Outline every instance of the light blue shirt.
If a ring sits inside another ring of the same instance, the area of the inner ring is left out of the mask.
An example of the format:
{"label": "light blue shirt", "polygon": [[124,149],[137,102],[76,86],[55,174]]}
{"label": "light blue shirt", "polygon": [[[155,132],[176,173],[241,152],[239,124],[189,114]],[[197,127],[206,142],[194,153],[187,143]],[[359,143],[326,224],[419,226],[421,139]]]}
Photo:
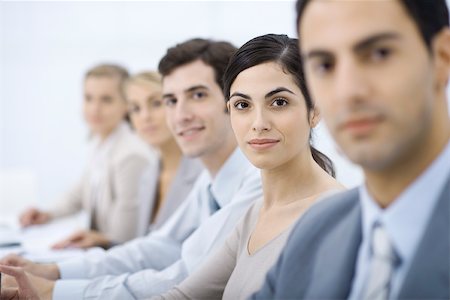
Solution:
{"label": "light blue shirt", "polygon": [[[85,256],[58,264],[62,280],[57,280],[53,294],[53,299],[119,299],[123,300],[149,297],[160,294],[179,283],[198,267],[202,260],[221,245],[254,200],[262,197],[260,171],[250,164],[240,150],[236,149],[213,179],[205,170],[199,177],[188,197],[168,221],[159,229],[142,238],[136,239],[121,246],[115,247],[108,251],[89,251]],[[218,205],[210,206],[211,192]],[[216,212],[210,207],[216,207]]]}
{"label": "light blue shirt", "polygon": [[450,174],[450,141],[438,157],[393,203],[384,210],[380,208],[370,195],[365,184],[360,189],[360,195],[362,210],[363,239],[358,254],[355,279],[353,281],[352,290],[349,299],[356,300],[361,299],[365,283],[368,278],[370,263],[370,253],[371,233],[376,222],[381,223],[386,231],[400,260],[399,266],[395,268],[391,280],[391,288],[390,299],[396,299],[413,259],[415,252],[419,245],[441,193]]}

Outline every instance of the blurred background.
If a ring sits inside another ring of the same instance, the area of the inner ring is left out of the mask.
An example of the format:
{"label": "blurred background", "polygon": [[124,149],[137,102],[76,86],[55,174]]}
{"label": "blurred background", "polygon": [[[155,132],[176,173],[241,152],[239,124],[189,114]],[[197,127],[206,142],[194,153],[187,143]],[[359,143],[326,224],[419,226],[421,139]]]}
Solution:
{"label": "blurred background", "polygon": [[[0,1],[0,212],[19,208],[25,203],[36,203],[42,206],[49,206],[80,177],[86,160],[88,132],[83,120],[81,110],[83,97],[82,88],[84,72],[95,64],[106,62],[122,64],[132,73],[144,70],[156,69],[158,62],[168,47],[193,37],[198,37],[228,40],[237,46],[256,36],[268,33],[283,33],[296,37],[294,1],[176,1],[116,2],[101,1],[93,2],[78,2]],[[333,159],[337,167],[338,179],[348,187],[358,185],[362,181],[361,171],[339,154],[324,125],[320,124],[315,136],[315,145]]]}

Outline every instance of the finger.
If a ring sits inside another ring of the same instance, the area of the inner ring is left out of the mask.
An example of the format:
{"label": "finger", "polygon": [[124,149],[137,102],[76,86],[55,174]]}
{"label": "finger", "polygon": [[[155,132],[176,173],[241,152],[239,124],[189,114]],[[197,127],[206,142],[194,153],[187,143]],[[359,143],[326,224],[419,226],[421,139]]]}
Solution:
{"label": "finger", "polygon": [[26,227],[27,226],[31,225],[32,218],[33,216],[33,212],[29,210],[30,211],[27,211],[23,214],[21,215],[19,220],[22,226]]}
{"label": "finger", "polygon": [[71,247],[73,247],[73,244],[75,244],[81,241],[85,238],[85,234],[84,231],[80,231],[73,234],[66,239],[59,242],[52,246],[53,249],[61,249]]}
{"label": "finger", "polygon": [[43,212],[39,212],[39,213],[36,217],[34,221],[35,224],[43,224],[48,222],[49,220],[49,216],[48,214]]}
{"label": "finger", "polygon": [[19,296],[18,289],[16,288],[2,288],[1,291],[0,300],[7,300],[20,299]]}
{"label": "finger", "polygon": [[3,272],[1,282],[2,283],[2,287],[17,287],[17,283],[14,277],[9,275]]}
{"label": "finger", "polygon": [[16,266],[20,266],[24,264],[25,264],[26,260],[16,254],[10,254],[0,260],[0,263],[5,265]]}
{"label": "finger", "polygon": [[65,239],[64,241],[62,241],[58,242],[51,246],[51,249],[57,250],[66,248],[68,243]]}
{"label": "finger", "polygon": [[19,267],[14,267],[10,266],[0,265],[0,272],[7,274],[15,278],[19,288],[19,290],[26,291],[32,290],[32,285],[26,273],[23,268]]}

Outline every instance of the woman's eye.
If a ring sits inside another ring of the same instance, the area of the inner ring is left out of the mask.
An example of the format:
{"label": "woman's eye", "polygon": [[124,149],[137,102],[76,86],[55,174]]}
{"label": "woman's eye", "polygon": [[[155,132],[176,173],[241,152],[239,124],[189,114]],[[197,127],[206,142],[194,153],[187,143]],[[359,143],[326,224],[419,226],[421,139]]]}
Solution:
{"label": "woman's eye", "polygon": [[134,114],[139,113],[140,109],[139,106],[134,105],[129,107],[129,112],[130,114]]}
{"label": "woman's eye", "polygon": [[162,105],[162,101],[158,100],[154,100],[153,102],[152,100],[151,107],[152,107],[156,108],[161,106]]}
{"label": "woman's eye", "polygon": [[274,100],[271,105],[276,107],[280,107],[285,106],[289,103],[285,100],[286,99],[278,98]]}
{"label": "woman's eye", "polygon": [[249,104],[245,102],[236,102],[234,105],[234,106],[237,110],[241,110],[245,109],[249,107]]}

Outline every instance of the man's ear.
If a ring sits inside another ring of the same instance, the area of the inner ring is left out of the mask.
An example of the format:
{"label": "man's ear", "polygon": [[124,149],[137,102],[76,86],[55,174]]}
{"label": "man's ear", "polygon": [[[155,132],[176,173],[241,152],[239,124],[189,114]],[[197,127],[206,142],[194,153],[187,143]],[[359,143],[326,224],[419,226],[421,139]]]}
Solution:
{"label": "man's ear", "polygon": [[321,117],[319,109],[316,107],[310,111],[310,119],[309,121],[311,128],[315,128],[320,121],[321,119]]}
{"label": "man's ear", "polygon": [[449,78],[450,66],[450,28],[446,27],[439,32],[432,40],[432,52],[434,60],[435,68],[436,88],[445,90],[447,86]]}

